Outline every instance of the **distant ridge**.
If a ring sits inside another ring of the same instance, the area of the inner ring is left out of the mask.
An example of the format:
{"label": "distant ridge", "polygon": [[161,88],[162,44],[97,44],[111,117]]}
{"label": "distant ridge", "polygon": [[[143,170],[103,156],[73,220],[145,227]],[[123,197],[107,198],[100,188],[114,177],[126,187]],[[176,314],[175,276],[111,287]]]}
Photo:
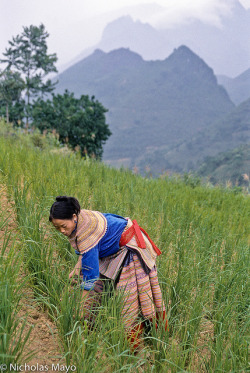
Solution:
{"label": "distant ridge", "polygon": [[[219,153],[232,151],[232,155],[234,154],[233,149],[248,144],[248,150],[250,145],[250,98],[235,108],[229,113],[219,120],[216,121],[196,134],[190,141],[185,141],[170,149],[164,148],[164,147],[150,154],[150,160],[153,173],[156,175],[160,173],[165,169],[171,171],[175,170],[181,172],[186,172],[196,170],[200,165],[204,163],[207,157],[211,157],[216,158]],[[144,159],[139,165],[143,169],[146,163]],[[249,173],[249,162],[244,171],[244,172]],[[234,174],[240,176],[237,172],[240,170],[234,170]],[[203,164],[203,171],[206,168]]]}
{"label": "distant ridge", "polygon": [[235,104],[239,104],[244,101],[250,98],[250,68],[238,76],[234,78],[230,78],[226,76],[218,76],[218,82],[225,87],[230,97]]}
{"label": "distant ridge", "polygon": [[[135,21],[129,16],[123,16],[109,23],[104,30],[100,42],[87,50],[82,51],[71,64],[72,64],[84,58],[98,48],[106,52],[116,49],[122,48],[129,48],[138,53],[146,60],[161,60],[167,58],[172,52],[172,50],[180,45],[186,45],[205,60],[213,69],[217,74],[233,77],[250,68],[250,45],[249,41],[250,29],[250,10],[245,9],[238,0],[230,2],[232,10],[218,16],[220,20],[217,26],[203,22],[194,17],[183,23],[176,24],[170,28],[167,21],[162,23],[159,30],[147,23],[139,21]],[[159,8],[153,16],[164,14],[164,8]],[[151,4],[152,11],[158,4]],[[145,8],[141,6],[140,13]]]}
{"label": "distant ridge", "polygon": [[232,110],[234,106],[224,88],[218,85],[212,69],[198,56],[185,46],[180,46],[168,58],[162,61],[145,61],[136,53],[124,48],[105,53],[97,50],[90,56],[79,62],[58,76],[59,83],[56,89],[60,94],[67,88],[78,96],[82,94],[94,95],[109,111],[107,117],[110,128],[113,134],[106,144],[104,150],[104,161],[118,166],[122,164],[130,167],[146,159],[152,152],[164,146],[165,152],[185,141],[189,141],[195,135]]}

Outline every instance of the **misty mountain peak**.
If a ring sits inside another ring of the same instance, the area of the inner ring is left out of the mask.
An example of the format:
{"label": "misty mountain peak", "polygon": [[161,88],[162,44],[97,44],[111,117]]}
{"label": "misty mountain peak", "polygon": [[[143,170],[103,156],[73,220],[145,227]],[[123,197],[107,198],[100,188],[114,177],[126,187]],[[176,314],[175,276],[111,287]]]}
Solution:
{"label": "misty mountain peak", "polygon": [[127,15],[126,16],[122,16],[107,24],[107,25],[104,30],[104,32],[111,28],[118,26],[116,25],[123,26],[127,26],[127,25],[131,26],[134,22],[131,16]]}
{"label": "misty mountain peak", "polygon": [[168,62],[172,63],[174,70],[180,71],[183,73],[191,74],[190,73],[196,74],[198,73],[205,78],[210,80],[216,83],[216,78],[213,71],[201,58],[185,45],[181,45],[181,46],[174,50],[174,51],[167,59]]}
{"label": "misty mountain peak", "polygon": [[[159,38],[158,31],[148,24],[140,21],[135,21],[129,16],[124,16],[117,19],[107,25],[103,32],[102,39],[98,47],[107,52],[108,51],[120,48],[122,47],[129,48],[132,50],[137,52],[145,58],[145,53],[148,49],[149,53],[153,47],[156,51],[161,49],[161,43],[159,43]],[[142,50],[140,49],[140,45],[142,46]]]}
{"label": "misty mountain peak", "polygon": [[[246,10],[238,0],[224,0],[225,5],[217,9],[222,11],[218,15],[220,27],[216,24],[208,24],[200,19],[195,18],[189,19],[189,22],[180,22],[173,28],[169,28],[166,20],[165,24],[160,29],[155,28],[150,24],[139,21],[133,21],[137,18],[136,14],[132,17],[128,15],[119,18],[109,23],[104,30],[101,41],[98,44],[98,48],[106,52],[123,47],[128,48],[140,54],[144,60],[162,60],[171,54],[172,50],[180,45],[186,45],[194,51],[206,61],[214,70],[218,74],[222,74],[230,76],[235,76],[249,68],[249,58],[250,54],[249,41],[250,19],[250,10]],[[164,8],[155,10],[152,3],[150,10],[147,10],[147,15],[144,19],[151,20],[156,19],[156,14],[164,16]]]}
{"label": "misty mountain peak", "polygon": [[104,55],[105,54],[101,49],[97,48],[98,49],[95,49],[92,55],[94,57],[100,57]]}
{"label": "misty mountain peak", "polygon": [[95,49],[93,53],[84,59],[82,59],[82,60],[78,62],[78,64],[87,63],[92,63],[90,62],[95,61],[103,57],[105,54],[101,49],[97,48],[98,49]]}
{"label": "misty mountain peak", "polygon": [[183,62],[185,61],[187,64],[190,63],[196,63],[202,64],[207,66],[207,64],[196,54],[188,47],[184,45],[182,45],[179,47],[174,49],[173,53],[171,54],[169,58],[180,60]]}
{"label": "misty mountain peak", "polygon": [[111,63],[113,67],[118,67],[118,68],[123,66],[127,67],[131,66],[135,66],[143,61],[142,57],[138,54],[132,51],[128,48],[119,48],[105,54],[105,59],[106,63]]}
{"label": "misty mountain peak", "polygon": [[123,16],[109,23],[105,28],[103,32],[102,38],[103,42],[106,39],[114,38],[114,31],[116,36],[116,37],[121,34],[123,35],[125,31],[126,32],[137,32],[140,30],[145,32],[145,28],[151,31],[155,29],[150,25],[146,23],[142,23],[140,20],[134,21],[131,16],[127,15],[128,16]]}

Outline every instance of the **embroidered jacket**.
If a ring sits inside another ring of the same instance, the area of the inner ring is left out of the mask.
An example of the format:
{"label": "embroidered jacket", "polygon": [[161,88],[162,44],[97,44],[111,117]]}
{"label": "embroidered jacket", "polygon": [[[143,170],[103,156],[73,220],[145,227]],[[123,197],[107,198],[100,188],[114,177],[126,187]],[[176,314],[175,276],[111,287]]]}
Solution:
{"label": "embroidered jacket", "polygon": [[134,223],[128,218],[124,218],[117,215],[88,210],[81,210],[78,217],[77,230],[68,238],[77,255],[82,255],[82,265],[81,274],[83,277],[82,288],[89,290],[93,288],[95,282],[99,277],[100,273],[105,276],[111,279],[115,279],[128,251],[128,248],[137,253],[144,268],[145,272],[149,273],[155,264],[156,257],[161,254],[159,250],[147,234],[142,228],[138,227],[142,230],[141,234],[144,241],[144,248],[139,247],[136,237],[132,236],[124,246],[121,246],[121,236],[124,230],[128,230]]}
{"label": "embroidered jacket", "polygon": [[94,283],[98,278],[100,273],[99,266],[99,261],[103,258],[111,256],[115,254],[120,250],[119,243],[122,234],[128,222],[125,218],[117,215],[105,213],[103,214],[97,211],[81,210],[78,219],[77,228],[73,235],[69,239],[72,246],[75,250],[76,254],[82,255],[82,266],[81,273],[83,277],[83,281],[82,286],[85,290],[89,290],[93,287]]}

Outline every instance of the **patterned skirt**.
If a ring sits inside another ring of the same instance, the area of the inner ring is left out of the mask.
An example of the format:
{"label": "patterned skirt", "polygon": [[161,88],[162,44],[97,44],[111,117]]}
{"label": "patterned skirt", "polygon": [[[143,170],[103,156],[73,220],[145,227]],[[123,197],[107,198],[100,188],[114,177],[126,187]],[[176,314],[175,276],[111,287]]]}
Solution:
{"label": "patterned skirt", "polygon": [[[149,271],[145,266],[141,258],[135,253],[128,249],[127,253],[120,269],[120,273],[115,282],[115,292],[121,294],[123,299],[122,312],[122,318],[125,329],[132,345],[136,348],[139,343],[139,338],[144,328],[144,324],[150,322],[156,322],[161,319],[165,325],[165,330],[167,330],[167,322],[165,306],[158,280],[156,267],[155,266]],[[101,301],[101,295],[103,288],[103,282],[99,279],[95,284],[94,290],[90,291],[92,296],[89,297],[89,301],[85,305],[86,311],[94,306],[95,310]],[[84,317],[92,315],[92,324],[94,321],[93,312],[87,312]],[[94,304],[91,302],[91,298],[95,299]]]}
{"label": "patterned skirt", "polygon": [[116,286],[118,292],[122,291],[124,294],[124,303],[122,311],[122,316],[125,328],[130,329],[134,327],[139,321],[141,319],[150,321],[159,319],[160,317],[165,318],[165,306],[162,297],[162,295],[158,280],[156,267],[154,266],[148,275],[142,265],[140,258],[134,253],[129,250],[124,261],[119,280]]}

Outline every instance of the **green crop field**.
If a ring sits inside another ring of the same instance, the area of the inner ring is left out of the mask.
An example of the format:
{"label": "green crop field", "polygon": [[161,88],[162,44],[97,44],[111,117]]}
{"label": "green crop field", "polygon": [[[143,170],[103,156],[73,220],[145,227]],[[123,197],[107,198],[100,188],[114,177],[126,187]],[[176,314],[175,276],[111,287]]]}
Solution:
{"label": "green crop field", "polygon": [[[12,249],[6,254],[5,249],[9,231],[5,222],[6,214],[2,208],[0,222],[1,226],[6,228],[5,240],[2,244],[0,263],[1,295],[0,363],[12,361],[25,362],[22,350],[29,337],[25,322],[17,327],[14,310],[19,307],[22,282],[18,281],[18,272],[20,264],[25,268],[26,276],[24,280],[32,286],[36,300],[48,312],[51,319],[57,325],[66,363],[75,365],[78,372],[226,372],[247,372],[249,368],[249,219],[250,205],[249,196],[232,190],[185,183],[176,179],[145,179],[126,170],[115,170],[95,161],[82,159],[74,153],[60,153],[47,148],[33,146],[24,136],[8,135],[2,131],[0,138],[0,157],[1,185],[7,187],[9,199],[14,202],[18,227],[18,261],[17,250]],[[169,330],[166,334],[162,326],[145,337],[145,354],[133,355],[124,335],[119,312],[121,299],[105,292],[95,323],[94,330],[90,331],[88,323],[80,319],[81,305],[78,290],[69,291],[68,275],[77,259],[66,239],[53,229],[48,221],[49,209],[56,195],[70,195],[78,198],[83,208],[109,212],[136,219],[148,232],[163,253],[157,260],[159,278],[167,307],[169,322]]]}

